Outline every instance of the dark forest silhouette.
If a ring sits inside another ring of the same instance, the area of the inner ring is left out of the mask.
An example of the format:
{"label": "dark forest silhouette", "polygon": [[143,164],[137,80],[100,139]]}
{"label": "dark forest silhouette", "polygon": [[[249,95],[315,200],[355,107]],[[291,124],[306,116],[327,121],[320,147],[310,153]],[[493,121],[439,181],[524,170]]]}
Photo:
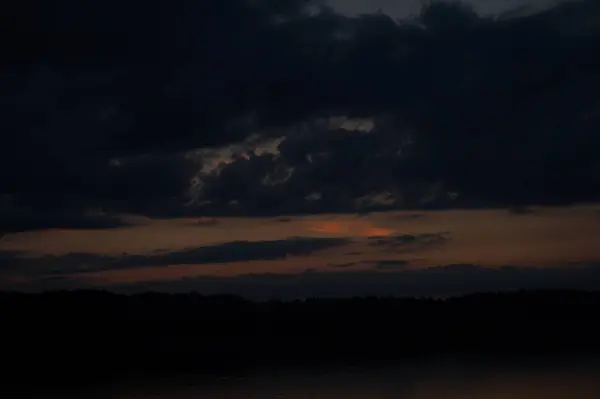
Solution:
{"label": "dark forest silhouette", "polygon": [[55,379],[60,376],[82,380],[132,373],[178,373],[188,370],[211,372],[259,367],[300,366],[317,366],[325,364],[365,364],[433,356],[480,356],[496,359],[503,356],[519,356],[591,354],[600,351],[600,325],[597,310],[600,306],[600,292],[540,291],[472,295],[442,300],[364,297],[360,298],[252,302],[233,296],[203,296],[199,294],[176,294],[152,293],[127,296],[98,291],[67,291],[38,294],[0,293],[0,322],[3,332],[3,362],[14,374]]}

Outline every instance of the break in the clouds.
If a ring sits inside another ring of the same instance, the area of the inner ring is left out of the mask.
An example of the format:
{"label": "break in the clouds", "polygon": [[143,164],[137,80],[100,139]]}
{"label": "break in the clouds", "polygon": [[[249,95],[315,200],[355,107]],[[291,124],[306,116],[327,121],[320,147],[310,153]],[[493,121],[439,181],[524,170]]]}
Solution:
{"label": "break in the clouds", "polygon": [[0,70],[1,98],[0,192],[20,212],[59,215],[67,212],[124,212],[150,215],[315,213],[397,208],[436,208],[560,204],[600,200],[600,105],[599,6],[597,0],[570,2],[527,16],[495,18],[456,4],[434,2],[413,19],[399,21],[382,13],[349,17],[314,1],[223,0],[219,1],[145,2],[142,7],[113,0],[56,3],[39,0],[26,0],[2,5],[0,24],[3,36],[13,38],[4,50]]}

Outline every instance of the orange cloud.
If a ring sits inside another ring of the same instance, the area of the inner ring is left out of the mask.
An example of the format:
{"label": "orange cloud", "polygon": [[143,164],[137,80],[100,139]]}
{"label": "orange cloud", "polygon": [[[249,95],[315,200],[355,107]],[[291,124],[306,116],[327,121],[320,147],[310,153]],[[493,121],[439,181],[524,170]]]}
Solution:
{"label": "orange cloud", "polygon": [[342,234],[346,232],[342,222],[334,221],[326,222],[316,222],[314,226],[309,229],[312,231],[330,234]]}
{"label": "orange cloud", "polygon": [[365,220],[333,220],[327,221],[320,220],[308,222],[310,231],[334,235],[357,236],[361,237],[380,236],[388,236],[394,233],[396,230],[375,226],[371,221]]}
{"label": "orange cloud", "polygon": [[396,230],[378,227],[372,227],[369,229],[365,230],[361,236],[371,237],[374,236],[388,236],[392,235],[395,231]]}

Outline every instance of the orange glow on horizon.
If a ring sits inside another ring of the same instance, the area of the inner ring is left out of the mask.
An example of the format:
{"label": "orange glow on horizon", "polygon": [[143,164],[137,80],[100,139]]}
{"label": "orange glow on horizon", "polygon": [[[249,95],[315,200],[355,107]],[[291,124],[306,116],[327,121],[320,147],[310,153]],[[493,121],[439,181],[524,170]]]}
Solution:
{"label": "orange glow on horizon", "polygon": [[[529,267],[575,267],[579,264],[599,263],[598,243],[600,239],[599,205],[556,208],[538,208],[532,214],[514,215],[504,210],[454,210],[422,213],[417,219],[402,212],[383,212],[360,216],[353,214],[334,214],[271,218],[202,217],[160,220],[128,218],[134,225],[112,229],[58,229],[9,234],[0,241],[0,251],[15,251],[23,264],[2,276],[5,283],[13,285],[26,284],[39,275],[44,276],[55,267],[63,267],[60,257],[75,253],[108,257],[104,270],[93,273],[82,273],[86,265],[73,263],[74,255],[65,262],[62,277],[66,276],[80,282],[115,284],[151,281],[168,281],[205,276],[231,277],[249,274],[302,274],[308,269],[324,273],[364,271],[373,270],[376,261],[397,261],[410,263],[405,268],[417,269],[463,263],[493,268],[506,266]],[[288,255],[280,259],[256,259],[251,253],[247,261],[240,255],[240,261],[207,263],[200,257],[197,264],[160,265],[150,260],[154,256],[241,241],[250,242],[287,240],[291,237],[322,238],[344,238],[340,245],[314,250],[302,255]],[[112,268],[110,259],[132,255],[149,258],[148,266],[124,269]],[[409,235],[416,237],[414,241],[390,246],[373,245],[366,237],[384,236]],[[418,236],[448,232],[448,239],[430,244]]]}

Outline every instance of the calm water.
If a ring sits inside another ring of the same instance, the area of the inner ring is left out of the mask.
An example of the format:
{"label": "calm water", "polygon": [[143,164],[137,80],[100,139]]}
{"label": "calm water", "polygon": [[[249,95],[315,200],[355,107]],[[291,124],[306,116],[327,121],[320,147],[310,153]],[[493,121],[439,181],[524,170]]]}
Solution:
{"label": "calm water", "polygon": [[79,392],[78,397],[105,399],[248,399],[252,398],[263,399],[275,398],[288,399],[469,399],[600,399],[600,361],[558,361],[534,363],[533,364],[513,363],[498,364],[448,361],[408,364],[396,367],[331,369],[284,371],[266,371],[247,374],[212,377],[187,376],[169,380],[137,381],[124,382],[88,392]]}

